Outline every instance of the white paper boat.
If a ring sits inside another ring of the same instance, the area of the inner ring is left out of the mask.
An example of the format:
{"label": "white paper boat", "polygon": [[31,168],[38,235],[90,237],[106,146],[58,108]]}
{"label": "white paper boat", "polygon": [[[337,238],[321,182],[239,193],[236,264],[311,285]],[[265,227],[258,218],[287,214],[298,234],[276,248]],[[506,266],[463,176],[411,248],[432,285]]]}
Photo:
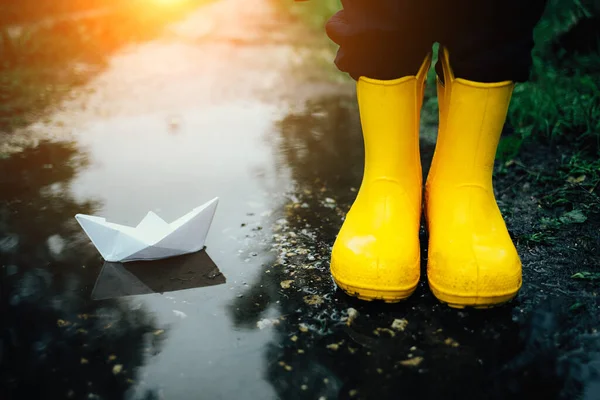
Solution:
{"label": "white paper boat", "polygon": [[170,223],[166,222],[153,212],[149,212],[136,227],[131,227],[108,222],[103,218],[89,215],[77,214],[75,217],[92,242],[106,261],[113,262],[123,262],[145,260],[156,260],[196,252],[203,249],[207,235],[217,207],[218,197],[194,209],[189,213]]}

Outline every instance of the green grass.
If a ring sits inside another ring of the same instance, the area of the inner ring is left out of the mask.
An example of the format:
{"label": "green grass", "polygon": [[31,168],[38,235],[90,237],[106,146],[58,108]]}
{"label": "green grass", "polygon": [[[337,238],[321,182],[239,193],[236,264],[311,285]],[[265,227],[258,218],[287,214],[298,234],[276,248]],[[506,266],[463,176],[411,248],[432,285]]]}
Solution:
{"label": "green grass", "polygon": [[[533,135],[552,142],[556,142],[562,139],[574,140],[578,146],[591,153],[597,152],[600,147],[600,102],[597,95],[600,91],[600,76],[576,73],[572,76],[565,76],[551,65],[543,63],[541,59],[535,59],[534,71],[536,80],[522,84],[516,88],[510,111],[510,120],[522,139],[526,139]],[[600,64],[600,56],[596,61]]]}
{"label": "green grass", "polygon": [[557,182],[555,189],[545,194],[541,199],[542,203],[550,208],[566,205],[570,208],[580,209],[584,213],[592,212],[600,213],[600,197],[597,191],[600,181],[600,159],[587,156],[577,153],[569,155],[565,155],[562,160],[557,172],[552,178]]}
{"label": "green grass", "polygon": [[573,27],[583,18],[593,16],[594,10],[579,0],[550,0],[542,20],[538,23],[535,33],[536,46],[533,52],[533,64],[531,80],[516,87],[509,113],[509,120],[514,127],[519,139],[523,143],[532,139],[537,139],[555,144],[560,142],[567,143],[573,148],[592,159],[600,155],[600,100],[597,94],[600,93],[600,75],[598,68],[600,64],[600,48],[586,54],[565,54],[566,49],[552,48],[558,37]]}
{"label": "green grass", "polygon": [[591,280],[589,281],[595,280],[600,281],[600,273],[583,271],[584,272],[579,272],[573,275],[572,278],[574,279],[587,280]]}
{"label": "green grass", "polygon": [[[535,138],[552,143],[567,142],[591,156],[597,156],[600,148],[600,100],[597,94],[600,93],[600,75],[585,73],[575,70],[571,75],[567,75],[556,66],[542,58],[535,56],[531,81],[516,86],[509,112],[509,120],[522,141]],[[592,59],[600,66],[600,54],[579,58]]]}
{"label": "green grass", "polygon": [[312,0],[302,1],[284,0],[286,1],[278,4],[288,8],[292,14],[303,19],[307,23],[310,28],[317,30],[323,30],[326,23],[329,18],[338,11],[342,9],[341,0]]}

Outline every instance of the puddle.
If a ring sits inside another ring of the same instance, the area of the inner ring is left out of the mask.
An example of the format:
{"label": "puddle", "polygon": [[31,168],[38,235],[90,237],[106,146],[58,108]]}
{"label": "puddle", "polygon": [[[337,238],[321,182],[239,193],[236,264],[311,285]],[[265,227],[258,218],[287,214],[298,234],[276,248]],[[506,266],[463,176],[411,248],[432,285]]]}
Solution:
{"label": "puddle", "polygon": [[[545,386],[550,397],[557,392],[541,378],[558,375],[537,367],[547,353],[520,326],[523,316],[535,307],[531,287],[525,287],[523,299],[508,307],[480,312],[451,310],[434,299],[423,279],[413,297],[399,305],[371,304],[346,297],[335,288],[328,271],[331,246],[360,185],[363,168],[362,138],[354,96],[332,93],[332,86],[299,90],[286,76],[287,58],[294,50],[280,41],[260,47],[256,38],[240,47],[240,18],[226,19],[234,6],[253,17],[250,26],[273,11],[233,0],[215,4],[210,34],[221,39],[212,44],[206,37],[207,15],[200,12],[184,23],[184,42],[172,35],[116,55],[109,69],[89,85],[95,89],[67,104],[50,123],[29,127],[38,144],[1,160],[0,256],[4,274],[0,289],[6,354],[13,368],[7,382],[20,394],[36,397],[34,369],[57,374],[44,393],[50,397],[187,399],[196,397],[265,399],[470,398],[528,398]],[[169,222],[216,196],[221,198],[203,252],[158,263],[104,263],[76,222],[76,213],[98,215],[133,226],[151,210]],[[426,166],[434,150],[430,135],[423,135],[422,156]],[[202,40],[195,42],[193,18],[199,18]],[[532,364],[538,384],[522,371]],[[544,318],[531,332],[546,332]],[[425,229],[421,229],[421,243],[427,243]],[[428,255],[423,245],[423,266]]]}
{"label": "puddle", "polygon": [[226,284],[226,278],[206,252],[202,250],[200,252],[148,262],[141,261],[125,263],[105,262],[100,272],[91,295],[92,300],[99,300],[154,293],[166,293],[215,285]]}
{"label": "puddle", "polygon": [[[138,396],[149,390],[170,398],[186,398],[200,390],[212,398],[232,398],[242,389],[251,398],[365,398],[367,393],[402,391],[414,395],[448,385],[460,377],[451,374],[460,354],[465,380],[487,377],[485,367],[503,341],[512,346],[516,339],[510,309],[479,317],[465,314],[456,325],[456,313],[438,305],[423,285],[411,300],[399,307],[363,304],[338,293],[328,274],[328,254],[345,212],[354,199],[362,172],[362,137],[352,97],[331,96],[310,100],[303,109],[285,114],[265,105],[232,105],[180,112],[181,128],[173,135],[159,117],[147,114],[94,121],[76,134],[76,145],[46,143],[2,162],[15,187],[3,194],[15,214],[7,219],[18,242],[11,256],[19,267],[35,260],[49,275],[48,280],[61,287],[68,278],[78,282],[81,303],[95,308],[107,300],[155,319],[151,330],[165,332],[159,352],[144,358],[145,366],[137,370],[131,386]],[[162,284],[173,276],[149,272],[156,267],[144,263],[104,264],[74,222],[75,212],[100,215],[123,224],[135,224],[150,209],[169,221],[217,194],[221,199],[206,244],[206,254],[227,280],[217,285],[180,287],[171,293]],[[48,236],[61,237],[62,248],[58,252],[45,243]],[[39,254],[28,261],[23,244]],[[495,322],[476,334],[482,319]],[[36,222],[46,228],[38,233]]]}

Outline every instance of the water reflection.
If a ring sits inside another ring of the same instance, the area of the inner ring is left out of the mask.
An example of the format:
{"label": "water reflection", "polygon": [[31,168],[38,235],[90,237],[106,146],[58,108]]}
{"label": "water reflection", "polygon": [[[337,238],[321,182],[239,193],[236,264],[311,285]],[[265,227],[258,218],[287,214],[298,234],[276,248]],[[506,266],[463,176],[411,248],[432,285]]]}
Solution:
{"label": "water reflection", "polygon": [[[98,256],[80,243],[85,239],[73,217],[76,212],[93,213],[98,204],[92,201],[77,202],[68,194],[70,182],[88,162],[72,143],[52,143],[44,142],[10,158],[0,160],[0,175],[2,191],[0,195],[0,305],[0,379],[4,398],[63,398],[110,399],[133,398],[131,390],[137,379],[137,371],[149,356],[158,352],[166,335],[144,308],[132,309],[130,303],[121,301],[90,302],[89,293],[98,271],[85,265],[93,265]],[[152,398],[156,395],[151,390],[134,394],[136,398]]]}
{"label": "water reflection", "polygon": [[227,280],[205,250],[195,253],[153,261],[141,261],[124,263],[110,262],[105,262],[99,275],[91,295],[92,299],[98,300],[136,295],[156,293],[162,293],[224,284]]}
{"label": "water reflection", "polygon": [[73,143],[60,143],[42,142],[38,146],[29,148],[9,158],[0,160],[1,209],[0,230],[3,237],[1,250],[2,256],[12,263],[32,263],[63,260],[66,253],[73,257],[82,257],[81,246],[81,231],[73,217],[77,212],[92,213],[100,204],[92,201],[77,201],[68,195],[69,184],[76,176],[78,171],[86,166],[88,162],[87,158],[78,152]]}
{"label": "water reflection", "polygon": [[[280,157],[275,161],[279,164],[278,170],[289,170],[295,189],[287,196],[293,200],[280,212],[274,214],[281,218],[273,228],[277,253],[281,252],[284,246],[297,247],[298,241],[283,242],[288,230],[288,221],[292,215],[294,224],[300,228],[300,235],[311,237],[315,231],[325,230],[329,238],[340,223],[341,210],[336,206],[338,213],[332,212],[332,203],[326,202],[327,194],[345,196],[348,202],[354,195],[353,188],[360,184],[360,174],[362,170],[362,146],[355,144],[362,139],[360,129],[354,116],[350,111],[351,98],[331,96],[317,101],[309,101],[304,110],[296,114],[289,114],[276,123],[276,128],[271,138],[271,143],[276,143],[275,153]],[[290,271],[280,268],[270,268],[273,264],[278,265],[282,257],[273,257],[275,261],[266,263],[266,274],[274,284],[258,284],[251,287],[244,296],[244,300],[235,303],[230,309],[235,322],[239,326],[253,327],[269,305],[274,304],[282,297],[280,281],[288,280]],[[313,259],[306,268],[314,268],[322,265],[319,260],[326,260],[330,244],[322,241],[320,248],[315,248],[312,253],[304,254],[303,260]],[[295,271],[296,279],[300,279],[300,271]],[[358,161],[349,165],[348,160]],[[321,280],[321,284],[330,284]],[[313,221],[317,215],[319,220]],[[335,189],[344,188],[340,191]]]}
{"label": "water reflection", "polygon": [[[518,324],[513,320],[514,308],[506,307],[482,312],[453,310],[439,304],[432,296],[423,280],[416,293],[406,302],[396,305],[359,302],[346,296],[335,288],[328,271],[329,253],[343,217],[354,199],[362,174],[362,138],[355,104],[352,98],[327,97],[308,103],[304,110],[288,115],[279,122],[278,136],[274,138],[282,165],[289,169],[296,187],[283,211],[285,216],[274,224],[272,241],[277,260],[265,266],[261,279],[231,305],[230,314],[237,327],[273,329],[277,337],[266,350],[267,376],[280,398],[395,398],[406,396],[410,398],[500,398],[508,392],[497,379],[503,367],[519,349]],[[432,145],[422,145],[424,164],[431,158]],[[278,304],[277,314],[266,314],[268,304]],[[422,243],[427,244],[423,234]]]}
{"label": "water reflection", "polygon": [[[76,279],[61,282],[53,277],[50,271],[41,267],[7,277],[7,271],[2,271],[2,306],[1,341],[3,352],[0,361],[0,377],[7,398],[23,399],[28,398],[116,399],[133,398],[129,392],[138,379],[137,373],[148,357],[158,352],[167,334],[158,329],[152,317],[143,308],[132,310],[128,303],[116,301],[88,302],[83,298]],[[149,389],[134,398],[152,398],[156,395]]]}
{"label": "water reflection", "polygon": [[363,154],[362,137],[359,119],[354,107],[355,102],[353,97],[327,96],[329,97],[308,100],[303,110],[285,116],[276,123],[277,133],[277,151],[281,156],[280,161],[291,170],[293,180],[301,191],[316,189],[322,191],[330,186],[340,194],[346,194],[345,198],[352,197],[350,188],[358,188],[363,168]]}

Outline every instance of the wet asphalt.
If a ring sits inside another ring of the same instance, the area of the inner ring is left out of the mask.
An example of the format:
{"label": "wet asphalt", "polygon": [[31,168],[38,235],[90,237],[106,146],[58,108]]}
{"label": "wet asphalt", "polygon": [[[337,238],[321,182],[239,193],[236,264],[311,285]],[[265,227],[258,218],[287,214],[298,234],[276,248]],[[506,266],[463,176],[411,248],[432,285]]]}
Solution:
{"label": "wet asphalt", "polygon": [[[499,309],[479,311],[452,310],[436,301],[426,285],[424,269],[422,283],[409,301],[394,305],[361,302],[343,295],[333,284],[328,271],[330,248],[359,187],[363,168],[362,136],[354,96],[347,89],[333,90],[325,84],[313,90],[285,73],[296,50],[279,39],[240,46],[236,40],[245,30],[227,17],[234,8],[249,26],[277,11],[260,1],[257,7],[231,0],[201,8],[164,37],[114,55],[108,69],[92,81],[85,92],[62,105],[48,121],[28,128],[37,146],[24,146],[0,161],[3,182],[0,250],[3,270],[2,298],[4,311],[3,357],[11,357],[8,386],[32,395],[40,387],[53,398],[268,399],[528,398],[532,393],[556,396],[551,372],[528,375],[519,364],[530,365],[520,317],[532,306],[517,301]],[[125,264],[104,262],[74,220],[75,213],[98,215],[120,224],[135,225],[151,210],[169,222],[218,195],[220,200],[203,252],[170,260]],[[425,166],[433,153],[431,138],[424,134],[422,153]],[[426,264],[426,232],[422,228],[423,260]]]}

